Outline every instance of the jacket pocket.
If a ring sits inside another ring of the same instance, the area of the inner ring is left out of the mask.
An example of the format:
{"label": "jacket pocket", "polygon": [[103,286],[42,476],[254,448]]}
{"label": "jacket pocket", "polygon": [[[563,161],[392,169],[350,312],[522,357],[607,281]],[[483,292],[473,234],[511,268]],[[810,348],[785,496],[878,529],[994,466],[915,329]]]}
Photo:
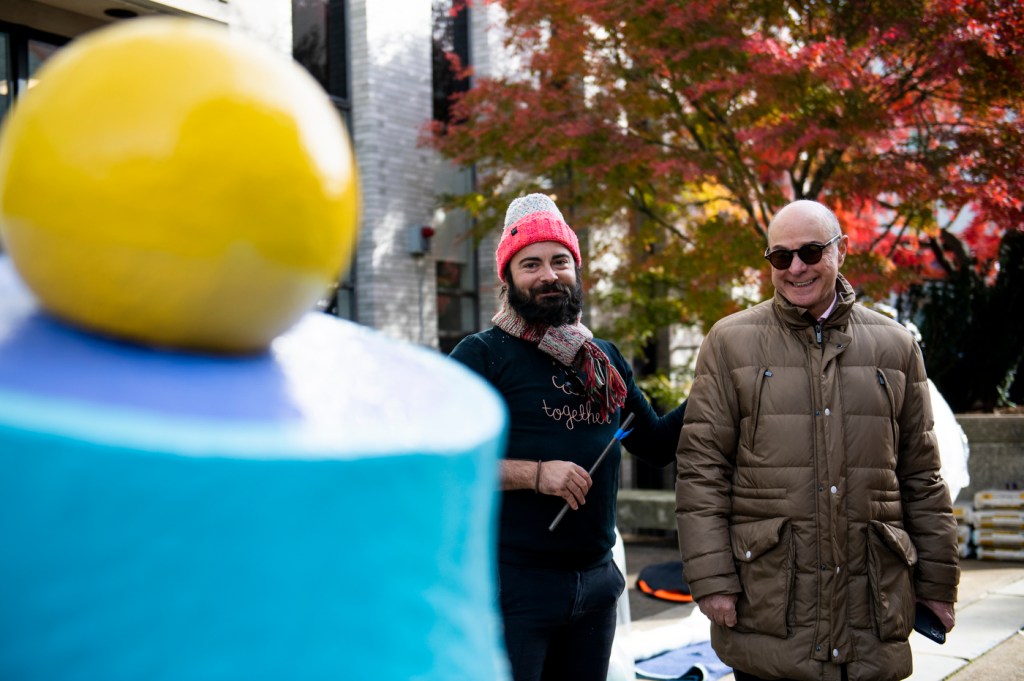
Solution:
{"label": "jacket pocket", "polygon": [[915,596],[913,586],[913,569],[917,562],[917,551],[908,534],[900,528],[876,520],[870,521],[868,533],[868,576],[872,617],[879,638],[884,641],[906,640],[913,628],[915,608]]}
{"label": "jacket pocket", "polygon": [[762,633],[778,637],[787,637],[789,618],[788,614],[795,571],[792,535],[788,518],[775,518],[736,525],[730,528],[733,555],[738,567],[738,573],[742,590],[737,599],[737,630]]}

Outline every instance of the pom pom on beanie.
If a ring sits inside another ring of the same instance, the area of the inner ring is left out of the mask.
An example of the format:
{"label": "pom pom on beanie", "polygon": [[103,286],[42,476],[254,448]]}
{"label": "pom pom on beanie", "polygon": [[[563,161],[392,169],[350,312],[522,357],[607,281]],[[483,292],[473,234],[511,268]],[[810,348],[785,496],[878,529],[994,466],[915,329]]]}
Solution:
{"label": "pom pom on beanie", "polygon": [[514,199],[507,209],[503,231],[496,252],[497,269],[499,278],[506,283],[504,277],[505,268],[514,255],[523,248],[537,242],[552,241],[560,243],[570,250],[578,267],[582,265],[578,239],[572,229],[568,226],[556,205],[549,197],[543,194],[536,193]]}

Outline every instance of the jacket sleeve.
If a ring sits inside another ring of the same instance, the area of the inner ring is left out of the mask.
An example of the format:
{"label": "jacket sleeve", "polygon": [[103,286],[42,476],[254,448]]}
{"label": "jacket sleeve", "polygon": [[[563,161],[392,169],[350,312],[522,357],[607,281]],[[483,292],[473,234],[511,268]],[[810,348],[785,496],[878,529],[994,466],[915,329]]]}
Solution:
{"label": "jacket sleeve", "polygon": [[915,573],[915,589],[917,597],[947,602],[955,602],[959,577],[956,529],[948,489],[939,475],[941,464],[933,423],[932,411],[925,369],[918,344],[910,340],[913,346],[907,373],[907,387],[898,420],[900,436],[897,469],[903,506],[904,524],[918,551],[918,562]]}
{"label": "jacket sleeve", "polygon": [[731,504],[732,478],[739,424],[739,411],[736,393],[721,348],[720,332],[714,327],[703,342],[698,355],[695,378],[690,394],[677,454],[678,474],[676,487],[678,536],[685,577],[695,599],[718,593],[737,593],[741,591],[731,550],[728,520]]}
{"label": "jacket sleeve", "polygon": [[674,409],[660,417],[635,382],[633,373],[629,365],[613,344],[609,356],[620,372],[627,388],[626,400],[621,411],[622,420],[630,413],[634,414],[634,419],[629,427],[630,433],[621,442],[629,452],[648,463],[658,466],[666,466],[674,460],[686,407],[685,400]]}

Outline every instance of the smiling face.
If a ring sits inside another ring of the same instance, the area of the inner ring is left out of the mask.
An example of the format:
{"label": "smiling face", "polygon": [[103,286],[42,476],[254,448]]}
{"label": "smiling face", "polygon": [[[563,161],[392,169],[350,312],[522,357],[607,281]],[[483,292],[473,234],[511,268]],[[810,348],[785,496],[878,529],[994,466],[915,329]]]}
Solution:
{"label": "smiling face", "polygon": [[543,241],[524,247],[513,256],[509,263],[509,302],[527,321],[551,325],[570,324],[576,321],[582,308],[582,293],[577,276],[577,267],[571,251],[559,242]]}
{"label": "smiling face", "polygon": [[[805,264],[795,253],[789,268],[782,270],[772,267],[771,277],[774,286],[790,303],[806,309],[817,319],[831,306],[835,296],[836,278],[845,258],[848,238],[844,235],[824,249],[820,261],[812,265]],[[827,208],[813,201],[799,201],[788,205],[777,214],[770,224],[768,232],[769,251],[780,249],[797,249],[808,243],[824,244],[841,232],[839,226]]]}

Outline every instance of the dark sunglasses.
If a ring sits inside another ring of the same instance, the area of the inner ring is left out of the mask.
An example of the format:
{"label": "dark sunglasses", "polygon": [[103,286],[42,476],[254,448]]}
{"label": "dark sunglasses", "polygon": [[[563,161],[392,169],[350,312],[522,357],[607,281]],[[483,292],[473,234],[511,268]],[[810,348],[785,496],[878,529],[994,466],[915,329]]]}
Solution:
{"label": "dark sunglasses", "polygon": [[792,262],[794,254],[799,255],[800,259],[804,264],[811,265],[818,263],[821,259],[825,249],[843,235],[839,233],[824,244],[812,243],[805,244],[796,249],[778,249],[770,252],[767,248],[764,256],[776,270],[787,270]]}

